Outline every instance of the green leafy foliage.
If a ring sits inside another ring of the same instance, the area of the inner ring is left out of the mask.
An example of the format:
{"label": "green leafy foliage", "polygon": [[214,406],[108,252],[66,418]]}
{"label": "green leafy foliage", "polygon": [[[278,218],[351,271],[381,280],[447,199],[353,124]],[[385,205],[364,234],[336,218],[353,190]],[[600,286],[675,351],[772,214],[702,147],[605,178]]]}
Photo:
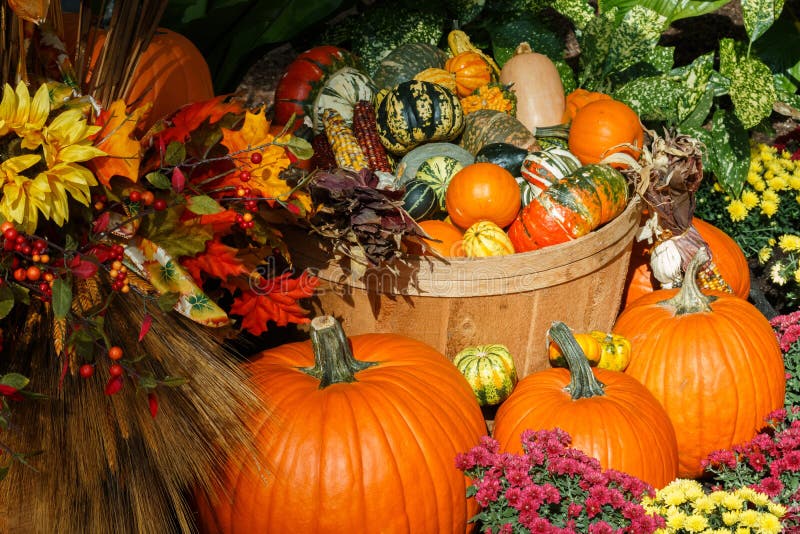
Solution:
{"label": "green leafy foliage", "polygon": [[722,39],[720,43],[720,73],[730,79],[729,93],[737,116],[748,129],[757,125],[761,120],[770,115],[773,103],[777,97],[771,71],[765,64],[756,58],[746,56],[741,42],[737,45],[732,39]]}
{"label": "green leafy foliage", "polygon": [[744,25],[749,37],[751,43],[763,35],[776,21],[780,15],[784,4],[784,0],[741,0],[741,3]]}
{"label": "green leafy foliage", "polygon": [[531,14],[525,14],[507,21],[489,25],[487,29],[491,38],[493,57],[501,67],[513,56],[518,45],[523,42],[528,42],[534,52],[546,55],[555,62],[561,59],[563,55],[564,45],[560,38],[542,19]]}
{"label": "green leafy foliage", "polygon": [[665,28],[677,20],[699,16],[714,12],[731,1],[729,0],[714,0],[710,1],[696,0],[598,0],[598,8],[601,13],[617,8],[621,15],[636,7],[645,7],[662,15],[665,19]]}

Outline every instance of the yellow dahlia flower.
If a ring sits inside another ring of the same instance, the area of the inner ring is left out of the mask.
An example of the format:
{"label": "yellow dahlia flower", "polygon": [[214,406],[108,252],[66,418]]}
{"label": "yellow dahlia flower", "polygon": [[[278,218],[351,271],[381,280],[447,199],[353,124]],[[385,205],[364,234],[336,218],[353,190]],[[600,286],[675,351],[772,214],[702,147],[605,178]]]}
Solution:
{"label": "yellow dahlia flower", "polygon": [[3,97],[0,103],[0,136],[5,135],[12,131],[22,138],[21,148],[31,150],[36,149],[42,142],[42,130],[50,112],[50,106],[49,93],[46,85],[41,85],[32,100],[26,85],[21,80],[14,91],[9,84],[5,84]]}

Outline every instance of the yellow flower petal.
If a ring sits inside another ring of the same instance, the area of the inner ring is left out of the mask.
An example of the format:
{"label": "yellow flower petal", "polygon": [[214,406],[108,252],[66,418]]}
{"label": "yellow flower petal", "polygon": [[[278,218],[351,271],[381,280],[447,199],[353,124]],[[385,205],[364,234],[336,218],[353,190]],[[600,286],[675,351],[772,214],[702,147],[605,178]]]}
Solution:
{"label": "yellow flower petal", "polygon": [[58,152],[58,160],[61,162],[66,162],[70,163],[87,161],[97,157],[101,157],[107,155],[102,150],[90,145],[81,145],[75,144],[64,148]]}

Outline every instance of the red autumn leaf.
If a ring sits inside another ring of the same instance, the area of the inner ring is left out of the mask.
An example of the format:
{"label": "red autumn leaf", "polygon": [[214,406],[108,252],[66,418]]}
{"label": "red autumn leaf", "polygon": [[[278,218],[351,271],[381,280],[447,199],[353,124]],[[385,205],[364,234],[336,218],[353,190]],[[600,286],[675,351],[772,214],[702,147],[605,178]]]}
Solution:
{"label": "red autumn leaf", "polygon": [[81,256],[74,256],[70,262],[69,266],[72,273],[79,278],[84,279],[88,279],[95,275],[99,267],[93,262],[84,260]]}
{"label": "red autumn leaf", "polygon": [[158,398],[154,392],[149,392],[147,398],[148,396],[148,404],[151,415],[154,419],[157,415],[158,409]]}
{"label": "red autumn leaf", "polygon": [[93,221],[93,233],[100,233],[106,230],[109,224],[110,220],[110,212],[105,211]]}
{"label": "red autumn leaf", "polygon": [[159,143],[163,142],[164,147],[172,141],[185,142],[189,137],[191,132],[195,130],[208,118],[209,125],[217,122],[228,113],[240,113],[244,111],[240,103],[235,101],[229,102],[223,102],[228,95],[221,95],[212,99],[185,106],[176,112],[168,121],[173,125],[159,133]]}
{"label": "red autumn leaf", "polygon": [[297,299],[311,296],[319,283],[319,279],[309,276],[305,271],[299,278],[291,278],[289,273],[267,280],[263,280],[263,284],[256,285],[251,291],[244,292],[234,300],[231,310],[231,315],[238,315],[242,317],[242,327],[254,335],[259,335],[267,330],[268,321],[274,321],[277,326],[285,326],[291,323],[303,324],[311,320],[306,316],[308,312],[298,304]]}
{"label": "red autumn leaf", "polygon": [[105,391],[104,391],[106,395],[114,395],[122,389],[123,385],[123,380],[121,376],[116,376],[110,378],[105,387]]}
{"label": "red autumn leaf", "polygon": [[232,225],[235,223],[237,214],[234,210],[226,210],[218,213],[199,216],[199,224],[204,225],[211,225],[212,228],[215,235],[228,233]]}
{"label": "red autumn leaf", "polygon": [[173,170],[171,180],[173,189],[178,193],[182,192],[185,186],[186,180],[185,176],[181,170],[177,166]]}
{"label": "red autumn leaf", "polygon": [[141,342],[149,330],[152,324],[153,318],[150,314],[146,314],[143,319],[138,338],[138,341]]}
{"label": "red autumn leaf", "polygon": [[94,137],[96,147],[105,152],[107,156],[93,158],[88,164],[93,168],[96,178],[104,185],[108,186],[112,176],[123,176],[136,183],[139,178],[139,167],[141,156],[141,143],[133,137],[134,131],[143,114],[153,104],[147,104],[130,113],[126,113],[126,103],[122,100],[117,100],[106,109],[101,112],[96,121],[102,128]]}
{"label": "red autumn leaf", "polygon": [[216,238],[207,242],[205,251],[193,257],[186,258],[181,261],[182,265],[186,268],[190,275],[197,281],[202,280],[202,272],[216,278],[226,281],[228,277],[236,276],[247,273],[243,260],[236,257],[238,249],[226,245],[220,242],[218,238]]}
{"label": "red autumn leaf", "polygon": [[0,395],[8,397],[17,394],[18,390],[17,388],[4,384],[0,384]]}

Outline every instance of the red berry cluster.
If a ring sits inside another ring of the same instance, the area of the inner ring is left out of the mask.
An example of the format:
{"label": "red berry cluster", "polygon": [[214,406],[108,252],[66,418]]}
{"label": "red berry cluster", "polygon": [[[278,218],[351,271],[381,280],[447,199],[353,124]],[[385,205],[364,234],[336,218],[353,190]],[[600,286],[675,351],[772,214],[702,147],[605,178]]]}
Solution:
{"label": "red berry cluster", "polygon": [[109,272],[109,275],[112,279],[111,287],[113,291],[118,291],[122,293],[128,293],[130,290],[129,281],[127,277],[128,269],[118,259],[112,262]]}
{"label": "red berry cluster", "polygon": [[43,300],[49,301],[52,296],[52,284],[54,276],[47,267],[42,267],[50,262],[50,258],[47,253],[48,244],[45,240],[23,234],[18,231],[11,222],[6,221],[0,227],[3,240],[2,248],[4,252],[14,254],[11,263],[12,275],[15,281],[22,283],[29,283],[38,289]]}
{"label": "red berry cluster", "polygon": [[[239,172],[239,177],[240,181],[245,183],[250,181],[252,177],[251,173],[248,169],[244,169]],[[253,152],[250,157],[251,164],[257,165],[261,163],[263,159],[262,153],[257,152]]]}
{"label": "red berry cluster", "polygon": [[[115,378],[123,376],[124,372],[123,366],[116,362],[123,358],[123,351],[121,347],[117,346],[111,346],[108,351],[108,357],[115,362],[109,368],[109,374],[111,378]],[[79,374],[82,378],[87,379],[93,376],[95,371],[95,365],[90,363],[83,363],[79,369]]]}
{"label": "red berry cluster", "polygon": [[253,215],[250,213],[245,213],[243,214],[237,214],[235,218],[236,224],[241,228],[245,230],[254,227]]}

